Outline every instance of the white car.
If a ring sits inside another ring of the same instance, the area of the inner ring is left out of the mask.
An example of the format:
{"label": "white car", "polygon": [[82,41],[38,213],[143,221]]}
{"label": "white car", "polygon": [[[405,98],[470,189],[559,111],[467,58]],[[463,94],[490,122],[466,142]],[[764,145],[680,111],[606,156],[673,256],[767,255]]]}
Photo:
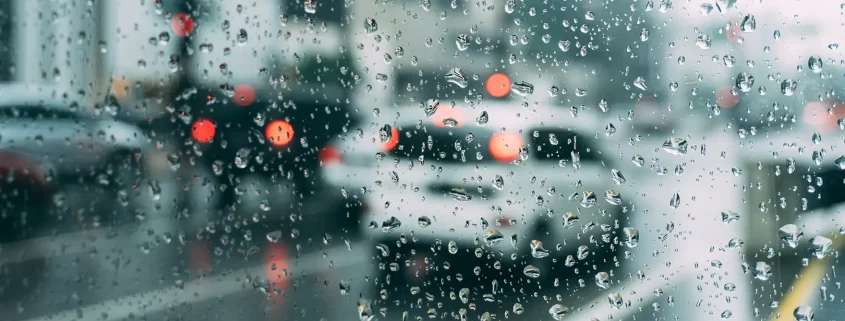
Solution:
{"label": "white car", "polygon": [[[400,112],[398,117],[385,121],[391,128],[379,126],[374,131],[354,133],[334,142],[341,155],[340,163],[325,167],[325,177],[330,183],[343,189],[342,193],[361,202],[367,209],[360,223],[367,236],[378,243],[379,248],[389,254],[391,243],[399,240],[420,246],[448,244],[450,253],[475,253],[476,249],[487,245],[514,255],[515,259],[529,253],[536,259],[548,256],[577,257],[578,247],[586,245],[591,250],[612,246],[597,246],[589,243],[611,243],[610,231],[619,228],[621,214],[632,207],[625,197],[624,176],[613,178],[613,167],[606,161],[610,158],[595,147],[595,128],[605,128],[598,110],[579,111],[576,117],[564,109],[541,107],[531,110],[512,103],[453,109],[448,105],[440,105],[430,118],[421,110]],[[385,144],[381,138],[388,130],[393,133]],[[482,112],[486,113],[486,124],[478,125]],[[456,126],[443,126],[444,121]]]}

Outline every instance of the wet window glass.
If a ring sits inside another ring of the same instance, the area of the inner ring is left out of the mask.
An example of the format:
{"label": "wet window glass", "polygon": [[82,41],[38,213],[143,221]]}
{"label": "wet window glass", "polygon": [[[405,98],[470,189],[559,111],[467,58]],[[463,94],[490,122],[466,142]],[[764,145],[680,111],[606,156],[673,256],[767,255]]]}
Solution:
{"label": "wet window glass", "polygon": [[836,320],[844,309],[840,257],[845,238],[845,108],[842,41],[844,4],[833,1],[640,0],[552,1],[504,0],[6,0],[0,2],[0,317],[3,321],[248,320],[357,321],[495,320]]}

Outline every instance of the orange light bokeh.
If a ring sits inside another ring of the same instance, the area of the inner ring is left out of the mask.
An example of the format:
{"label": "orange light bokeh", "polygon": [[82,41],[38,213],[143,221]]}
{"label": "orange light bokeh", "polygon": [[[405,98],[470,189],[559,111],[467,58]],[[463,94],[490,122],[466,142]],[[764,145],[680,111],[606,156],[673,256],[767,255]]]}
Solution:
{"label": "orange light bokeh", "polygon": [[517,159],[519,156],[520,149],[524,143],[520,135],[513,133],[504,133],[500,132],[493,135],[490,140],[489,147],[490,152],[494,159],[501,162],[511,162]]}
{"label": "orange light bokeh", "polygon": [[209,143],[213,139],[216,132],[216,128],[214,123],[210,120],[201,118],[195,121],[192,126],[191,133],[192,137],[199,143]]}
{"label": "orange light bokeh", "polygon": [[192,33],[194,29],[195,25],[193,20],[188,14],[184,13],[175,14],[171,20],[171,28],[175,35],[182,37],[186,37]]}
{"label": "orange light bokeh", "polygon": [[506,75],[502,73],[495,73],[489,76],[485,84],[485,88],[490,95],[496,98],[500,98],[506,96],[510,92],[511,88],[511,82],[510,78]]}
{"label": "orange light bokeh", "polygon": [[236,104],[243,107],[251,105],[255,101],[256,97],[256,90],[251,86],[246,84],[237,85],[234,89],[234,95],[232,98],[235,103]]}
{"label": "orange light bokeh", "polygon": [[265,135],[266,139],[274,146],[278,147],[285,146],[293,140],[294,136],[294,130],[292,126],[287,122],[282,120],[275,120],[266,126]]}
{"label": "orange light bokeh", "polygon": [[381,143],[382,148],[386,151],[390,151],[392,150],[398,145],[399,141],[399,136],[400,134],[397,128],[392,128],[391,133],[391,138],[385,143]]}

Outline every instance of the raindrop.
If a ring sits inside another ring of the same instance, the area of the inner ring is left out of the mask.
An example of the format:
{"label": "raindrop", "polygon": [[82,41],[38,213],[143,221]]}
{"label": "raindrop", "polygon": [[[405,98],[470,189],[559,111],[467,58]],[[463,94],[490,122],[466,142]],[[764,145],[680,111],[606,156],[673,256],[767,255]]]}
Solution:
{"label": "raindrop", "polygon": [[786,224],[779,229],[778,233],[782,241],[788,245],[792,248],[796,248],[799,242],[803,237],[803,231],[799,227],[794,224]]}
{"label": "raindrop", "polygon": [[740,26],[741,31],[749,33],[755,31],[756,29],[756,20],[754,15],[748,14],[743,19]]}
{"label": "raindrop", "polygon": [[781,86],[781,92],[786,96],[791,96],[795,93],[798,84],[797,81],[790,79],[786,79],[782,81]]}

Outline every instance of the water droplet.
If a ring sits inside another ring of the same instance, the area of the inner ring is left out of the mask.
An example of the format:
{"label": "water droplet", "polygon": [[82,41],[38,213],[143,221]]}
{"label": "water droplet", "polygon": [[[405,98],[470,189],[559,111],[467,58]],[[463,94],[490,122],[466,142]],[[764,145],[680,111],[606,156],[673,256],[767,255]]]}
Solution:
{"label": "water droplet", "polygon": [[447,74],[445,78],[448,82],[456,85],[462,88],[466,88],[468,85],[468,80],[466,76],[463,71],[459,68],[452,68]]}
{"label": "water droplet", "polygon": [[743,19],[740,26],[741,31],[749,33],[755,31],[756,29],[756,20],[754,15],[748,14]]}
{"label": "water droplet", "polygon": [[469,36],[465,34],[460,34],[456,39],[456,45],[459,51],[464,51],[468,49],[470,42]]}
{"label": "water droplet", "polygon": [[814,313],[812,308],[808,306],[797,306],[793,312],[793,314],[797,321],[813,321],[814,317]]}
{"label": "water droplet", "polygon": [[833,243],[830,239],[823,236],[815,236],[810,240],[812,252],[818,259],[822,259],[827,256],[831,254],[833,250]]}
{"label": "water droplet", "polygon": [[351,287],[350,283],[344,280],[342,280],[339,282],[340,294],[342,295],[346,295],[350,292],[351,288]]}
{"label": "water droplet", "polygon": [[752,273],[756,279],[764,281],[768,280],[771,276],[772,275],[771,270],[771,266],[764,262],[760,261],[757,261],[754,270],[753,269]]}
{"label": "water droplet", "polygon": [[726,212],[722,212],[722,222],[725,223],[729,223],[739,221],[739,216],[740,215],[735,212],[731,211],[724,211]]}
{"label": "water droplet", "polygon": [[622,204],[622,200],[620,195],[619,192],[612,190],[607,190],[605,193],[605,199],[609,204],[616,205],[620,205]]}
{"label": "water droplet", "polygon": [[550,253],[549,250],[545,249],[540,241],[536,240],[532,240],[531,244],[530,242],[531,253],[534,258],[543,258],[549,256]]}
{"label": "water droplet", "polygon": [[750,73],[746,72],[742,72],[737,75],[736,80],[736,86],[743,92],[750,92],[753,86],[754,82],[754,77]]}
{"label": "water droplet", "polygon": [[486,125],[489,120],[489,116],[487,112],[486,111],[482,111],[482,113],[476,118],[476,122],[478,126],[482,126]]}
{"label": "water droplet", "polygon": [[385,124],[379,131],[379,135],[381,143],[387,143],[391,140],[393,133],[392,127],[388,124]]}
{"label": "water droplet", "polygon": [[685,155],[688,151],[688,143],[686,139],[674,137],[671,137],[665,141],[662,146],[662,149],[668,153],[674,155]]}
{"label": "water droplet", "polygon": [[819,73],[822,71],[823,67],[823,62],[821,57],[819,56],[811,56],[808,60],[808,66],[813,73]]}
{"label": "water droplet", "polygon": [[623,176],[622,172],[617,169],[612,169],[611,172],[612,178],[615,184],[620,185],[625,183],[626,181],[625,177]]}
{"label": "water droplet", "polygon": [[276,230],[274,231],[268,232],[266,235],[266,239],[271,242],[273,243],[277,243],[281,238],[282,236],[282,231],[280,230]]}
{"label": "water droplet", "polygon": [[600,288],[604,289],[608,289],[610,286],[610,277],[608,273],[606,272],[600,272],[595,275],[595,282]]}
{"label": "water droplet", "polygon": [[606,125],[605,132],[606,136],[611,137],[609,136],[613,136],[616,132],[617,130],[616,128],[612,123],[608,123],[608,125]]}
{"label": "water droplet", "polygon": [[427,216],[422,216],[418,218],[418,223],[420,227],[426,227],[431,225],[431,219]]}
{"label": "water droplet", "polygon": [[564,317],[569,314],[570,310],[570,308],[562,305],[560,304],[554,304],[549,310],[549,312],[554,319],[558,321],[563,321]]}
{"label": "water droplet", "polygon": [[640,167],[644,166],[645,162],[645,160],[641,155],[637,154],[633,156],[632,157],[632,163],[638,167]]}
{"label": "water droplet", "polygon": [[499,190],[503,190],[504,186],[504,180],[502,176],[500,175],[496,175],[492,183],[492,186],[497,189]]}
{"label": "water droplet", "polygon": [[248,35],[246,30],[244,29],[240,29],[236,37],[236,42],[238,46],[243,46],[247,43],[248,39]]}
{"label": "water droplet", "polygon": [[563,40],[565,41],[559,41],[558,44],[558,48],[563,52],[568,52],[570,48],[570,42],[567,40]]}
{"label": "water droplet", "polygon": [[699,34],[696,40],[696,44],[699,48],[704,49],[708,49],[711,47],[712,43],[712,39],[709,35],[703,34]]}
{"label": "water droplet", "polygon": [[514,0],[507,0],[505,3],[505,12],[509,14],[514,12],[516,4],[516,1]]}
{"label": "water droplet", "polygon": [[803,232],[797,225],[793,224],[786,224],[779,229],[778,233],[782,241],[784,242],[792,248],[796,248],[799,242],[803,237]]}
{"label": "water droplet", "polygon": [[616,309],[620,309],[622,308],[624,304],[624,300],[620,293],[616,292],[612,293],[610,293],[607,298],[609,303],[612,307]]}
{"label": "water droplet", "polygon": [[366,33],[371,34],[377,32],[379,27],[377,22],[374,18],[368,17],[365,19],[365,23],[364,25]]}
{"label": "water droplet", "polygon": [[841,170],[845,170],[845,156],[840,156],[840,157],[834,160],[834,164]]}
{"label": "water droplet", "polygon": [[679,207],[680,203],[680,198],[679,193],[675,192],[670,200],[669,204],[671,208],[676,209]]}
{"label": "water droplet", "polygon": [[504,240],[504,237],[500,231],[496,230],[490,230],[486,232],[485,240],[488,245],[492,247]]}
{"label": "water droplet", "polygon": [[448,194],[454,199],[458,201],[464,202],[465,201],[469,201],[473,198],[468,194],[465,189],[458,188],[454,188],[450,190]]}
{"label": "water droplet", "polygon": [[512,310],[516,315],[521,315],[523,312],[524,314],[524,309],[521,303],[514,303]]}
{"label": "water droplet", "polygon": [[521,96],[533,95],[534,91],[534,85],[530,83],[523,81],[519,81],[513,83],[511,88],[513,92]]}
{"label": "water droplet", "polygon": [[589,208],[595,205],[597,200],[597,198],[595,194],[591,191],[584,191],[583,193],[583,197],[581,198],[580,205],[585,208]]}
{"label": "water droplet", "polygon": [[714,8],[712,4],[708,3],[702,3],[699,8],[699,12],[703,15],[709,15],[712,11]]}
{"label": "water droplet", "polygon": [[388,219],[382,222],[382,232],[387,233],[394,229],[401,227],[401,221],[395,217],[394,218],[393,216]]}
{"label": "water droplet", "polygon": [[[358,309],[359,317],[360,321],[370,321],[373,319],[374,315],[371,305],[369,301],[361,298],[358,302]],[[313,1],[305,1],[308,3]]]}

